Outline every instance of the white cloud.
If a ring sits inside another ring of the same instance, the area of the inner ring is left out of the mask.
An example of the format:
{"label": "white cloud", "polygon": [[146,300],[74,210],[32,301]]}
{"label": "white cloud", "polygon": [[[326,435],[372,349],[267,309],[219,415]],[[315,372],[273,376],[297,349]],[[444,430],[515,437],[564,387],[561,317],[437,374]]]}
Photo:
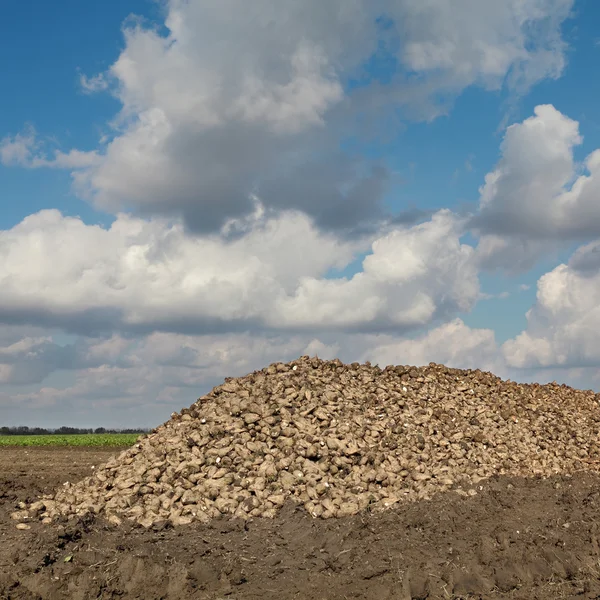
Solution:
{"label": "white cloud", "polygon": [[11,385],[20,385],[39,384],[54,372],[63,370],[74,371],[110,364],[120,367],[131,367],[126,358],[129,350],[135,346],[135,341],[123,338],[118,335],[100,339],[76,337],[74,341],[59,343],[64,336],[55,329],[0,325],[0,384]]}
{"label": "white cloud", "polygon": [[[197,336],[173,333],[157,332],[136,337],[114,335],[110,338],[77,338],[72,345],[77,361],[67,367],[46,353],[45,371],[40,378],[12,379],[5,373],[29,371],[30,363],[27,352],[41,348],[28,338],[15,342],[12,349],[0,348],[0,375],[4,384],[0,389],[0,403],[6,420],[10,414],[14,423],[55,426],[66,424],[84,426],[153,426],[167,419],[172,411],[191,404],[196,398],[222,382],[225,377],[240,376],[277,361],[287,361],[306,354],[326,359],[337,357],[348,363],[368,360],[384,368],[387,364],[425,365],[432,361],[456,368],[479,368],[516,381],[565,381],[585,389],[598,384],[599,369],[542,367],[527,370],[507,367],[496,344],[492,330],[469,328],[461,319],[454,319],[412,339],[386,334],[382,335],[337,333],[314,336],[304,334],[284,335],[255,332]],[[65,381],[59,373],[68,368],[69,376]],[[49,334],[43,344],[56,344]],[[18,333],[13,327],[11,339]]]}
{"label": "white cloud", "polygon": [[[400,337],[342,333],[334,335],[269,335],[253,333],[209,335],[198,336],[160,332],[133,338],[116,335],[109,338],[78,338],[73,345],[78,362],[68,367],[56,361],[45,360],[46,371],[43,378],[23,380],[3,379],[4,393],[0,388],[0,404],[6,412],[10,409],[22,423],[55,426],[66,424],[85,426],[154,426],[167,419],[172,411],[189,405],[199,396],[222,382],[225,377],[244,375],[276,361],[287,361],[306,354],[326,359],[338,357],[347,362],[370,359],[381,364],[426,364],[431,360],[466,367],[488,367],[492,362],[495,345],[492,331],[469,329],[458,319],[414,340],[407,340]],[[24,352],[11,353],[17,360],[8,365],[24,372],[31,366]],[[70,377],[60,385],[60,369],[69,368]],[[4,377],[4,353],[0,352],[0,377]],[[23,349],[34,346],[25,338],[19,345]],[[46,344],[54,343],[51,336],[47,336]],[[54,383],[45,383],[52,373]],[[43,385],[27,385],[45,380]]]}
{"label": "white cloud", "polygon": [[32,154],[36,147],[35,131],[29,126],[25,131],[14,136],[7,136],[0,140],[0,163],[5,166],[26,166],[31,162]]}
{"label": "white cloud", "polygon": [[525,331],[503,345],[503,352],[509,365],[517,368],[564,367],[572,368],[585,367],[600,368],[600,347],[597,334],[600,326],[600,243],[596,241],[581,247],[573,255],[567,264],[562,264],[540,278],[538,282],[536,303],[527,314],[528,326]]}
{"label": "white cloud", "polygon": [[[40,328],[11,326],[0,330],[0,403],[12,418],[56,425],[154,425],[222,381],[223,377],[241,375],[279,360],[289,360],[304,354],[353,361],[382,340],[378,336],[351,332],[418,328],[468,308],[480,296],[472,248],[458,243],[463,227],[449,211],[441,211],[423,225],[386,230],[371,239],[348,242],[318,231],[304,214],[292,212],[273,217],[258,204],[252,217],[226,223],[227,235],[196,237],[186,234],[181,224],[170,224],[162,220],[145,221],[121,214],[109,229],[88,225],[50,209],[30,216],[11,230],[0,232],[0,321],[37,324]],[[361,272],[351,278],[325,279],[328,271],[349,264],[355,255],[369,250]],[[57,328],[80,334],[60,345],[55,334]]]}
{"label": "white cloud", "polygon": [[[77,368],[72,368],[73,379],[61,385],[26,386],[42,380],[17,381],[3,377],[7,370],[0,351],[0,375],[6,391],[9,385],[13,392],[0,391],[0,404],[8,415],[9,408],[19,422],[57,426],[65,424],[84,426],[154,426],[167,419],[172,411],[189,405],[199,396],[222,382],[225,377],[244,375],[276,361],[286,361],[307,354],[336,353],[337,349],[309,336],[268,336],[252,334],[231,334],[196,336],[166,333],[155,333],[137,338],[123,338],[117,335],[109,339],[80,337],[74,344],[83,356]],[[23,372],[30,366],[22,355],[16,367]],[[48,368],[45,376],[65,368],[54,361],[54,369]]]}
{"label": "white cloud", "polygon": [[518,236],[512,235],[484,234],[479,238],[476,253],[478,262],[481,267],[489,270],[504,269],[514,274],[527,271],[534,267],[541,256],[548,255],[554,252],[559,244],[558,240],[536,239],[531,239],[522,234]]}
{"label": "white cloud", "polygon": [[93,166],[100,163],[101,158],[96,151],[92,151],[86,152],[73,149],[66,153],[55,149],[53,158],[34,157],[28,165],[31,168],[36,168],[45,167],[67,169],[80,169]]}
{"label": "white cloud", "polygon": [[38,138],[34,129],[30,127],[23,133],[19,133],[14,136],[7,136],[0,141],[0,164],[7,166],[18,166],[32,169],[37,168],[81,169],[99,164],[102,159],[96,151],[85,152],[75,149],[65,153],[57,149],[53,151],[53,158],[48,158],[43,152],[44,143]]}
{"label": "white cloud", "polygon": [[191,237],[180,226],[159,220],[145,221],[121,214],[108,230],[83,224],[79,219],[62,216],[57,210],[47,210],[28,217],[9,231],[0,232],[0,318],[87,332],[119,330],[190,329],[200,332],[233,330],[243,328],[279,330],[341,329],[346,327],[370,330],[385,327],[413,328],[470,308],[480,295],[472,247],[459,243],[462,227],[449,211],[440,211],[429,222],[409,228],[398,228],[377,236],[363,263],[363,270],[351,278],[326,279],[329,269],[345,267],[357,253],[368,250],[370,239],[348,242],[318,231],[307,217],[295,211],[268,217],[259,205],[253,219],[234,223],[243,233],[230,241],[218,236]]}
{"label": "white cloud", "polygon": [[19,384],[40,383],[52,372],[57,369],[71,368],[76,360],[71,348],[64,348],[53,343],[50,338],[29,338],[25,337],[13,344],[6,347],[0,347],[0,384]]}
{"label": "white cloud", "polygon": [[434,329],[414,339],[396,339],[382,340],[364,353],[361,358],[381,366],[401,364],[421,366],[433,362],[456,368],[477,368],[491,371],[500,376],[504,371],[504,366],[498,352],[493,330],[487,329],[474,329],[467,326],[462,320],[457,318]]}
{"label": "white cloud", "polygon": [[[145,214],[183,215],[189,228],[202,232],[217,232],[228,218],[244,216],[252,211],[252,194],[257,194],[268,208],[300,210],[312,216],[322,228],[351,230],[379,221],[385,212],[381,203],[387,179],[386,170],[365,158],[350,157],[339,150],[342,140],[360,134],[360,123],[383,121],[389,134],[387,117],[401,106],[427,119],[447,110],[447,101],[472,84],[495,90],[505,84],[511,89],[524,89],[543,78],[559,76],[564,65],[565,46],[559,30],[574,0],[508,0],[501,2],[466,0],[378,0],[282,1],[262,0],[168,0],[165,7],[166,36],[137,23],[124,29],[125,47],[109,71],[92,77],[80,76],[84,91],[111,90],[122,104],[112,137],[101,148],[101,159],[93,153],[61,155],[32,164],[80,169],[74,176],[78,193],[101,209],[114,212],[134,208]],[[382,49],[378,42],[397,60],[398,70],[389,85],[370,84],[349,94],[347,80],[365,76],[365,62]],[[25,163],[21,139],[5,151],[12,162]],[[376,23],[381,16],[389,20],[389,28]]]}
{"label": "white cloud", "polygon": [[87,94],[97,93],[98,92],[107,90],[109,87],[109,83],[107,77],[102,73],[96,75],[88,78],[85,74],[81,74],[80,77],[79,82],[83,92]]}
{"label": "white cloud", "polygon": [[449,211],[440,211],[434,215],[431,221],[403,230],[396,230],[374,241],[371,253],[363,260],[363,270],[349,279],[328,280],[304,277],[295,293],[283,299],[274,323],[282,327],[291,325],[356,327],[370,330],[389,327],[412,328],[426,325],[437,318],[443,318],[471,308],[479,297],[479,284],[471,246],[460,244],[461,224]]}
{"label": "white cloud", "polygon": [[[565,61],[560,29],[573,0],[508,0],[504,3],[469,0],[343,0],[319,1],[167,0],[165,7],[167,36],[139,25],[125,28],[125,47],[108,72],[79,80],[85,94],[107,90],[122,103],[110,134],[94,152],[50,150],[32,129],[0,141],[0,162],[5,165],[72,169],[76,191],[118,217],[108,230],[48,210],[29,216],[10,230],[0,232],[0,322],[22,323],[0,331],[0,406],[53,424],[154,425],[223,379],[306,353],[349,361],[361,359],[425,364],[432,360],[451,365],[503,369],[491,330],[474,330],[454,318],[481,298],[474,249],[460,242],[466,225],[448,211],[440,211],[419,226],[382,225],[385,215],[381,202],[389,175],[383,165],[341,153],[340,141],[361,134],[360,118],[377,125],[398,108],[417,118],[430,119],[446,110],[450,101],[470,85],[520,92],[543,78],[559,76]],[[544,106],[539,115],[508,131],[503,161],[486,184],[485,207],[495,207],[515,188],[510,167],[531,158],[517,150],[525,141],[536,162],[523,169],[515,189],[531,190],[523,182],[530,173],[543,176],[550,162],[553,173],[548,190],[555,195],[576,172],[571,149],[578,141],[577,124]],[[373,83],[349,93],[347,81],[364,75],[364,63],[376,51],[381,40],[400,65],[389,86]],[[514,252],[501,231],[481,242],[479,260],[487,242],[490,256],[498,256],[497,245]],[[367,252],[360,271],[350,278],[326,276]],[[450,320],[412,341],[399,334]],[[75,341],[59,344],[56,329],[78,333]],[[374,19],[382,14],[392,19],[390,28],[379,28]],[[542,135],[542,147],[528,139]],[[132,209],[144,218],[120,212]]]}
{"label": "white cloud", "polygon": [[453,84],[458,87],[477,82],[491,89],[499,89],[508,73],[510,85],[523,89],[545,77],[556,77],[561,73],[565,64],[565,45],[560,36],[560,25],[568,15],[573,5],[572,0],[543,0],[539,1],[509,0],[502,2],[481,2],[477,0],[431,0],[420,2],[405,1],[390,3],[391,14],[396,15],[403,34],[402,56],[406,66],[415,71],[440,71],[449,73]]}
{"label": "white cloud", "polygon": [[502,156],[495,169],[486,175],[484,184],[480,190],[480,211],[473,223],[482,235],[477,253],[482,265],[488,267],[529,268],[542,255],[567,240],[591,238],[600,235],[600,150],[596,150],[588,155],[581,165],[574,160],[574,148],[582,142],[578,123],[564,115],[551,105],[536,106],[533,116],[508,128],[501,146]]}

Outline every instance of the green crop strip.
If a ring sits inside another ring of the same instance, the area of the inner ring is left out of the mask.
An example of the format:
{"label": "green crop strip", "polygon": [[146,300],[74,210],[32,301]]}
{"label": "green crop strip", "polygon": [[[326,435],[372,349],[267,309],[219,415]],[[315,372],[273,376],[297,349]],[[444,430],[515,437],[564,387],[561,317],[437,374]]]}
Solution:
{"label": "green crop strip", "polygon": [[57,435],[0,435],[0,446],[13,446],[34,447],[57,446],[90,447],[123,447],[133,445],[140,436],[140,434],[75,434],[71,435],[59,434]]}

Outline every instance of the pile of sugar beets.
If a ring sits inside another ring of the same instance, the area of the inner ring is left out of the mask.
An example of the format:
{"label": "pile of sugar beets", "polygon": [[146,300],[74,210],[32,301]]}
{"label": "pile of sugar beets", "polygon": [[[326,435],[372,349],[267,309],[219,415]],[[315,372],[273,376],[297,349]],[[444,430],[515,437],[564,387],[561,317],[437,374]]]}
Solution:
{"label": "pile of sugar beets", "polygon": [[230,378],[146,436],[76,484],[65,483],[54,495],[24,506],[12,515],[22,528],[34,518],[50,524],[57,516],[96,514],[118,525],[126,518],[147,527],[168,521],[175,525],[203,522],[225,514],[240,518],[273,517],[288,500],[301,504],[311,516],[326,519],[382,510],[448,490],[469,496],[477,493],[479,483],[492,475],[545,476],[585,469],[599,470],[600,395],[560,385],[517,384],[478,370],[459,370],[432,363],[425,367],[390,366],[383,369],[367,364],[346,364],[304,356],[288,363],[276,363],[240,378]]}

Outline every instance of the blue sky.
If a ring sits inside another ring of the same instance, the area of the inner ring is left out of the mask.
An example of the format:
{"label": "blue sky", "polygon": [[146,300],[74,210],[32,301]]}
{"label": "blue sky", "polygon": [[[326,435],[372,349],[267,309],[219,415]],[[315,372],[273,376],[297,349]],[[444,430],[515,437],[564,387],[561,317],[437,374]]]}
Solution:
{"label": "blue sky", "polygon": [[516,380],[561,380],[580,387],[596,387],[600,349],[586,337],[595,325],[594,293],[600,298],[600,273],[580,268],[600,234],[598,180],[581,163],[600,146],[599,5],[589,0],[483,2],[436,0],[425,17],[407,0],[365,3],[363,13],[344,10],[342,0],[326,5],[258,2],[245,12],[235,9],[239,0],[110,1],[98,4],[9,0],[0,28],[0,67],[5,91],[0,106],[0,421],[31,424],[128,425],[154,425],[226,377],[313,351],[351,361],[434,362],[489,369]]}
{"label": "blue sky", "polygon": [[[79,2],[46,3],[41,1],[21,2],[9,0],[7,17],[0,24],[2,51],[0,63],[5,89],[13,92],[3,94],[0,118],[0,129],[4,134],[20,132],[27,123],[33,125],[40,134],[53,138],[58,146],[94,147],[106,123],[118,109],[118,103],[109,95],[88,96],[82,93],[79,84],[79,72],[93,72],[105,70],[117,56],[123,44],[121,24],[132,13],[148,13],[157,10],[153,2],[124,3],[116,1],[85,5]],[[0,224],[3,228],[12,226],[26,216],[43,208],[59,207],[68,214],[78,214],[87,221],[101,218],[89,206],[70,193],[70,176],[68,172],[39,171],[33,172],[14,169],[1,169],[3,208]]]}

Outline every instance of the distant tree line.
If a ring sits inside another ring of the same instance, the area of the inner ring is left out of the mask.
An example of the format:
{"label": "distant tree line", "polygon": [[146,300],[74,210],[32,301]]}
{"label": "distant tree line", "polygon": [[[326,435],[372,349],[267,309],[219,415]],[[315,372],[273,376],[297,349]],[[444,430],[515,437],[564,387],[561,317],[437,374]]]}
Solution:
{"label": "distant tree line", "polygon": [[63,426],[56,429],[49,429],[38,427],[30,427],[24,426],[8,427],[4,426],[0,428],[0,435],[46,435],[61,434],[65,435],[86,434],[111,434],[115,433],[132,434],[140,434],[147,433],[151,430],[142,428],[130,429],[108,429],[103,427],[99,427],[94,429],[90,428],[78,428]]}

